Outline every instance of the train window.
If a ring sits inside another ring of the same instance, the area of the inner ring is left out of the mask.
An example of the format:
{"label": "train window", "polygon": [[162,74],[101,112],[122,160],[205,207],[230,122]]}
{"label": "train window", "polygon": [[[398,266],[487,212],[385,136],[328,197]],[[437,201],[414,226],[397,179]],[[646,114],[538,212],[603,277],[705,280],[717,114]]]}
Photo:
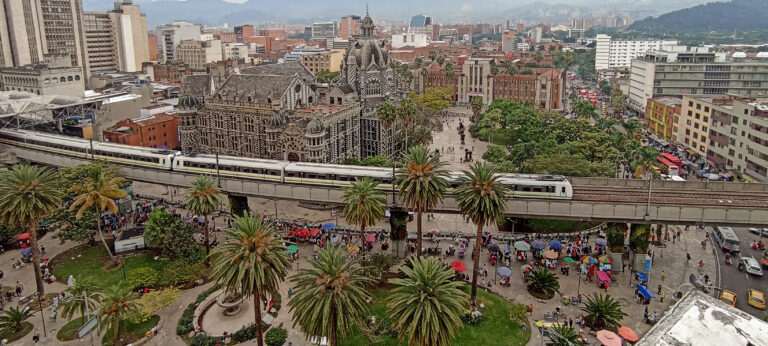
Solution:
{"label": "train window", "polygon": [[522,189],[522,191],[526,192],[530,192],[530,187],[526,186],[525,185]]}
{"label": "train window", "polygon": [[566,188],[564,187],[561,188],[561,193],[565,194],[566,192]]}
{"label": "train window", "polygon": [[179,166],[180,165],[180,161],[176,161],[176,166]]}
{"label": "train window", "polygon": [[533,187],[532,190],[534,192],[543,192],[543,188],[541,187]]}

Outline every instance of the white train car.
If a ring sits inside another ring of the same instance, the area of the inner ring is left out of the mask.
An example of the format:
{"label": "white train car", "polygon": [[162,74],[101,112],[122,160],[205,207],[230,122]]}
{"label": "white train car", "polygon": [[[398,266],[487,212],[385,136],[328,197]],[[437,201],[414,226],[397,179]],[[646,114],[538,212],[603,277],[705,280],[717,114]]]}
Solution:
{"label": "white train car", "polygon": [[[244,178],[280,182],[284,182],[284,168],[288,162],[273,160],[224,156],[219,156],[218,161],[218,170],[220,176],[239,178]],[[174,171],[184,172],[196,174],[200,174],[217,175],[217,161],[215,155],[200,154],[198,155],[181,155],[176,157],[173,168]]]}
{"label": "white train car", "polygon": [[170,170],[175,156],[180,153],[176,151],[125,145],[106,142],[94,143],[93,153],[94,158],[111,162],[144,167]]}
{"label": "white train car", "polygon": [[392,190],[392,168],[341,165],[298,162],[291,162],[285,168],[285,182],[292,183],[332,186],[348,186],[357,179],[363,177],[369,177],[380,183],[378,189]]}
{"label": "white train car", "polygon": [[15,129],[4,129],[0,131],[0,142],[10,145],[29,149],[48,152],[56,154],[80,158],[90,158],[90,141],[80,138],[72,138],[51,134]]}
{"label": "white train car", "polygon": [[513,197],[530,198],[567,199],[571,199],[573,194],[571,183],[563,176],[557,175],[527,175],[503,174],[499,177],[498,181],[508,187]]}

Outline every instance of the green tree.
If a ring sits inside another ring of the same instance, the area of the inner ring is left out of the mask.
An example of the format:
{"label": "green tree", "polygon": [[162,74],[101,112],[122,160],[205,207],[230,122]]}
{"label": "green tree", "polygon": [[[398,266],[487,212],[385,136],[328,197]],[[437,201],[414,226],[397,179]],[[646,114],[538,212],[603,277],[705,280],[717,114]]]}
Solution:
{"label": "green tree", "polygon": [[35,312],[33,309],[28,308],[20,309],[16,307],[8,307],[0,316],[0,333],[4,334],[18,332],[22,330],[27,319],[33,316]]}
{"label": "green tree", "polygon": [[102,216],[105,211],[111,214],[117,213],[118,209],[115,199],[120,198],[126,198],[127,194],[118,185],[126,179],[118,176],[113,176],[110,171],[97,167],[92,167],[88,172],[85,182],[76,184],[69,188],[68,192],[77,194],[71,205],[69,210],[73,211],[77,210],[76,218],[80,219],[87,210],[95,207],[98,213],[99,219],[97,230],[103,244],[112,261],[114,261],[114,256],[111,251],[104,238],[101,228],[101,223]]}
{"label": "green tree", "polygon": [[542,61],[544,57],[543,58],[543,53],[541,51],[537,51],[534,55],[534,59],[538,65],[541,61]]}
{"label": "green tree", "polygon": [[452,92],[449,88],[439,87],[434,87],[432,88],[427,88],[423,94],[419,95],[413,95],[414,101],[423,106],[423,108],[432,113],[436,113],[451,106],[450,101]]}
{"label": "green tree", "polygon": [[[219,209],[221,205],[221,196],[214,180],[211,176],[205,175],[200,175],[192,181],[192,187],[186,191],[185,207],[191,212],[195,214],[204,216],[205,221],[203,227],[204,238],[206,251],[207,256],[210,252],[209,229],[209,221],[210,215]],[[206,256],[206,266],[210,266],[210,259]]]}
{"label": "green tree", "polygon": [[436,60],[437,56],[437,52],[430,50],[429,53],[429,58],[433,63]]}
{"label": "green tree", "polygon": [[494,65],[492,65],[490,71],[492,76],[496,76],[499,72],[500,71],[498,66]]}
{"label": "green tree", "polygon": [[386,203],[385,194],[383,191],[377,189],[379,183],[368,177],[363,177],[362,179],[357,180],[347,187],[344,188],[344,193],[342,199],[346,205],[344,209],[345,218],[349,223],[360,227],[360,235],[363,251],[365,248],[365,231],[367,227],[374,226],[384,215],[384,208]]}
{"label": "green tree", "polygon": [[439,155],[432,155],[426,147],[418,146],[410,149],[403,159],[404,165],[396,171],[394,183],[398,189],[398,195],[406,207],[416,211],[417,217],[417,246],[418,256],[422,255],[422,213],[431,211],[444,197],[448,185],[447,181],[448,173],[444,168],[445,163],[441,161]]}
{"label": "green tree", "polygon": [[464,172],[464,176],[459,180],[459,184],[454,193],[461,214],[469,218],[477,226],[475,249],[471,296],[473,305],[477,306],[477,278],[480,265],[481,243],[483,226],[495,222],[502,217],[506,208],[506,200],[510,194],[507,187],[499,182],[495,167],[481,162],[472,166]]}
{"label": "green tree", "polygon": [[346,250],[340,247],[332,247],[318,251],[318,259],[309,261],[311,268],[301,270],[289,280],[295,284],[294,295],[288,303],[290,310],[293,315],[293,326],[299,325],[307,337],[314,335],[321,335],[328,336],[331,346],[338,346],[338,338],[348,336],[353,332],[355,326],[361,324],[370,309],[369,301],[371,297],[366,288],[366,284],[370,284],[374,281],[364,274],[364,267],[355,259],[350,259]]}
{"label": "green tree", "polygon": [[198,260],[198,245],[194,238],[194,229],[187,223],[182,221],[178,216],[172,215],[163,208],[159,208],[152,211],[148,219],[145,229],[144,237],[147,247],[160,248],[163,257],[172,260],[177,260],[182,259],[190,263],[194,262]]}
{"label": "green tree", "polygon": [[282,329],[282,324],[279,326],[270,328],[265,334],[265,342],[267,346],[280,346],[284,345],[287,339],[287,332],[283,327]]}
{"label": "green tree", "polygon": [[480,127],[488,130],[489,142],[493,143],[492,138],[493,140],[493,134],[496,129],[502,122],[502,112],[498,109],[494,109],[486,112],[480,121]]}
{"label": "green tree", "polygon": [[285,279],[290,262],[287,256],[285,247],[278,236],[273,224],[264,222],[262,218],[244,213],[244,216],[236,216],[234,220],[234,227],[225,231],[227,242],[214,248],[210,255],[215,261],[213,268],[213,276],[226,292],[232,294],[241,294],[247,298],[253,297],[255,318],[254,322],[257,327],[257,342],[259,346],[263,346],[263,339],[261,301],[267,293],[276,294],[279,284]]}
{"label": "green tree", "polygon": [[418,115],[419,111],[413,99],[409,98],[405,98],[400,101],[397,111],[397,117],[403,127],[405,134],[405,148],[407,152],[408,146],[408,129],[414,118]]}
{"label": "green tree", "polygon": [[337,72],[332,72],[328,70],[321,70],[316,74],[316,78],[319,83],[325,83],[329,82],[335,78],[341,73]]}
{"label": "green tree", "polygon": [[115,335],[114,339],[116,344],[121,340],[122,330],[122,325],[128,316],[136,313],[138,308],[135,299],[136,293],[128,291],[118,286],[112,286],[105,294],[102,301],[101,306],[100,318],[101,326],[108,331],[114,330]]}
{"label": "green tree", "polygon": [[381,103],[377,109],[377,117],[385,128],[389,129],[397,118],[397,107],[389,101],[384,101],[386,102]]}
{"label": "green tree", "polygon": [[98,225],[98,217],[93,210],[85,211],[81,218],[77,219],[75,212],[70,211],[66,208],[60,208],[48,217],[49,227],[56,231],[56,239],[57,237],[62,245],[67,241],[81,242],[87,241],[91,244],[95,243],[94,238]]}
{"label": "green tree", "polygon": [[483,107],[483,101],[482,97],[478,96],[471,96],[470,103],[470,104],[473,114],[472,122],[474,122],[478,119]]}
{"label": "green tree", "polygon": [[447,84],[452,84],[452,82],[455,77],[455,71],[453,66],[454,65],[449,62],[447,62],[444,68],[445,74],[448,80]]}
{"label": "green tree", "polygon": [[40,167],[25,165],[18,165],[0,175],[0,220],[4,224],[15,227],[24,228],[30,233],[29,243],[33,259],[33,267],[38,295],[43,296],[45,292],[41,274],[40,261],[40,253],[37,241],[37,227],[46,215],[49,215],[61,206],[61,201],[63,194],[56,182],[55,172]]}
{"label": "green tree", "polygon": [[598,330],[607,328],[612,329],[617,328],[621,325],[621,321],[626,314],[622,311],[620,303],[612,298],[610,295],[599,294],[595,292],[592,296],[587,296],[585,304],[580,309],[587,314],[585,317],[586,322],[594,329]]}
{"label": "green tree", "polygon": [[634,171],[637,179],[641,179],[644,174],[649,172],[654,175],[652,168],[657,160],[658,155],[658,151],[655,147],[649,146],[639,146],[633,153],[632,161],[630,165]]}
{"label": "green tree", "polygon": [[560,287],[558,279],[555,275],[545,268],[538,268],[531,273],[528,285],[528,290],[544,295],[549,298],[553,297]]}
{"label": "green tree", "polygon": [[514,75],[518,72],[517,71],[514,65],[511,60],[506,60],[501,64],[501,68],[504,69],[504,72],[509,75]]}
{"label": "green tree", "polygon": [[422,58],[420,57],[416,57],[414,60],[413,65],[413,69],[417,69],[421,68],[424,64],[424,62]]}
{"label": "green tree", "polygon": [[611,83],[606,80],[602,80],[599,82],[599,86],[603,93],[606,94],[612,94],[612,92],[610,84]]}
{"label": "green tree", "polygon": [[393,279],[389,280],[395,287],[387,303],[387,314],[392,320],[392,330],[398,331],[399,340],[407,339],[410,346],[427,346],[450,345],[452,340],[459,332],[463,325],[461,317],[468,309],[468,298],[463,289],[464,282],[453,280],[454,271],[440,262],[435,258],[418,258],[410,260],[410,266],[402,266],[401,269],[406,278]]}
{"label": "green tree", "polygon": [[444,56],[441,55],[437,57],[436,60],[438,64],[439,66],[440,64],[441,68],[446,61],[446,60]]}
{"label": "green tree", "polygon": [[491,145],[483,155],[482,158],[487,161],[497,164],[503,162],[508,159],[509,154],[508,150],[502,146],[496,145]]}
{"label": "green tree", "polygon": [[364,166],[377,167],[390,167],[393,165],[389,162],[388,158],[382,155],[376,155],[372,156],[365,157],[361,162],[360,160],[360,165]]}
{"label": "green tree", "polygon": [[581,119],[590,119],[597,118],[596,107],[590,103],[585,101],[578,101],[573,107],[573,112]]}
{"label": "green tree", "polygon": [[611,89],[611,104],[612,108],[621,112],[626,111],[628,104],[625,96],[619,88]]}
{"label": "green tree", "polygon": [[86,316],[86,303],[89,311],[95,314],[104,296],[101,287],[87,279],[75,280],[75,285],[68,287],[65,291],[67,294],[56,309],[61,311],[60,315],[70,321],[75,314],[79,314],[81,318]]}
{"label": "green tree", "polygon": [[547,345],[554,346],[566,346],[581,345],[581,338],[579,334],[572,328],[563,323],[564,324],[556,324],[552,327],[548,337],[551,342]]}
{"label": "green tree", "polygon": [[636,141],[637,136],[641,131],[643,127],[643,124],[635,119],[630,119],[625,121],[621,122],[621,126],[626,130],[627,135],[627,139],[630,140]]}

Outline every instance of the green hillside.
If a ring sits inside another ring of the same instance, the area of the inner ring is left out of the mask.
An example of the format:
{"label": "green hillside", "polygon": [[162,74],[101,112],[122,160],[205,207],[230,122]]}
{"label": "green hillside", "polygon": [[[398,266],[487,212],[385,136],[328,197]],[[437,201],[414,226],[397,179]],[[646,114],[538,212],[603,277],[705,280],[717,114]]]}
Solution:
{"label": "green hillside", "polygon": [[716,31],[721,32],[768,31],[768,0],[733,0],[729,2],[715,2],[697,6],[638,21],[630,26],[629,30],[651,33],[663,33],[682,32],[687,33]]}

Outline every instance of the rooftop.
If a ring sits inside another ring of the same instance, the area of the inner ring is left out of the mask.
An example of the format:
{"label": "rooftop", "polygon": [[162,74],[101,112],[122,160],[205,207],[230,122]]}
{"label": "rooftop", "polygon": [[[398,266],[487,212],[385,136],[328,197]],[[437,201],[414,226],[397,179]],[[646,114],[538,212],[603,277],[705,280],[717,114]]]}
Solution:
{"label": "rooftop", "polygon": [[660,97],[655,99],[656,102],[664,104],[668,106],[681,105],[682,105],[682,101],[680,98],[668,97]]}
{"label": "rooftop", "polygon": [[670,308],[669,312],[662,317],[658,323],[635,344],[636,346],[693,345],[768,345],[768,323],[743,311],[728,305],[698,290],[694,290],[686,295],[678,302]]}

